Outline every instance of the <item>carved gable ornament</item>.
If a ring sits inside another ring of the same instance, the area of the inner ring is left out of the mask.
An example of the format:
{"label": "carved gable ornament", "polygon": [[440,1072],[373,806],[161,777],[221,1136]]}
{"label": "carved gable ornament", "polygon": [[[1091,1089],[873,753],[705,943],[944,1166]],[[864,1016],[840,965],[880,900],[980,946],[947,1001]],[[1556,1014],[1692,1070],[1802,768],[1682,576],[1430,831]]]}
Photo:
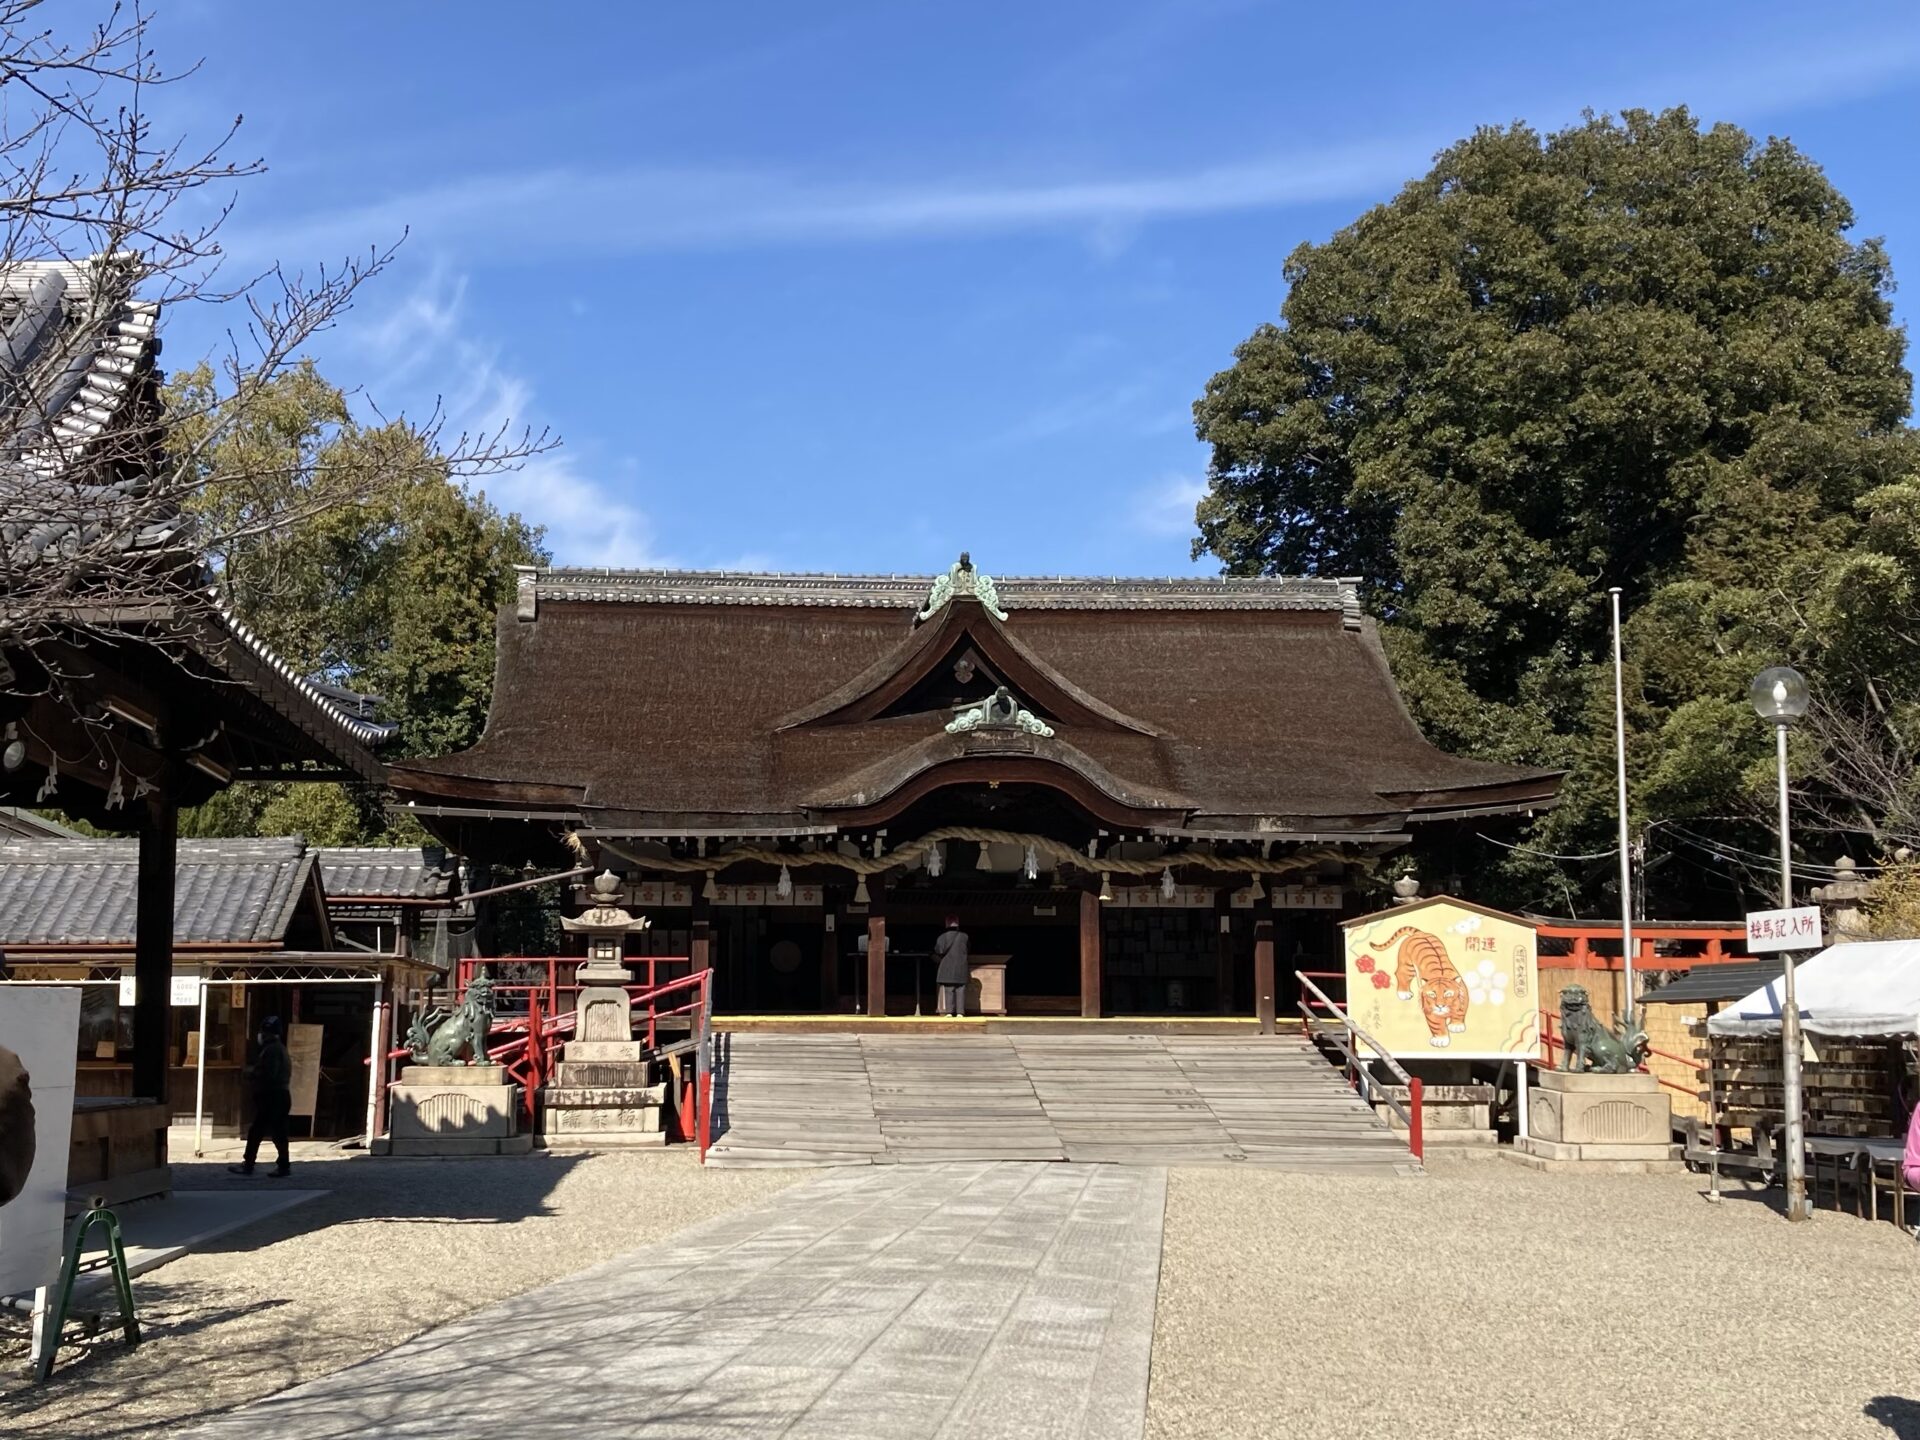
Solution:
{"label": "carved gable ornament", "polygon": [[923,623],[935,615],[955,598],[973,598],[995,619],[1004,622],[1008,617],[1000,603],[995,585],[991,577],[973,567],[969,553],[963,551],[958,560],[946,573],[935,578],[925,602],[915,617],[915,625]]}
{"label": "carved gable ornament", "polygon": [[1013,730],[1042,737],[1052,737],[1054,729],[1018,703],[1007,687],[1002,685],[986,698],[959,711],[945,727],[946,733],[956,735],[987,730]]}

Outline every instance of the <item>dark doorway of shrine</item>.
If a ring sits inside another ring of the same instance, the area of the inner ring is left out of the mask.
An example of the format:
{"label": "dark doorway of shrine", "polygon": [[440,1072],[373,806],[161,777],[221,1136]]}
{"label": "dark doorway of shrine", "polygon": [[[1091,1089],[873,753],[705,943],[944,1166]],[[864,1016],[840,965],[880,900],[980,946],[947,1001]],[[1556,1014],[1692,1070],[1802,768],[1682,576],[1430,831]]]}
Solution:
{"label": "dark doorway of shrine", "polygon": [[926,1014],[937,1010],[932,947],[949,914],[958,919],[968,938],[973,963],[1005,963],[1006,1013],[1014,1015],[1081,1014],[1078,893],[1070,891],[1037,890],[1002,892],[957,889],[913,896],[911,901],[892,904],[888,912],[888,971],[889,1013],[912,1013],[915,996]]}

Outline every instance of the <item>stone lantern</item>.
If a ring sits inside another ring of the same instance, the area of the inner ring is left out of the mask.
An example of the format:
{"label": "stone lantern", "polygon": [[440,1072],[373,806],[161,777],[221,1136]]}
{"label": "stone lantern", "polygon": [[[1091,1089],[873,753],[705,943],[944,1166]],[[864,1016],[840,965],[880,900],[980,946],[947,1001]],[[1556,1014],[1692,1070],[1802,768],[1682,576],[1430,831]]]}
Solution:
{"label": "stone lantern", "polygon": [[1865,905],[1874,893],[1875,884],[1859,874],[1856,863],[1850,856],[1841,855],[1835,863],[1835,876],[1830,884],[1812,889],[1811,898],[1826,912],[1825,931],[1830,943],[1865,940],[1871,937],[1871,928]]}
{"label": "stone lantern", "polygon": [[562,918],[563,930],[587,936],[588,956],[576,973],[581,989],[577,1001],[574,1040],[568,1044],[568,1060],[597,1058],[573,1053],[577,1046],[612,1044],[636,1049],[605,1053],[605,1060],[640,1059],[636,1042],[631,1037],[631,1003],[626,989],[629,979],[625,961],[626,936],[651,928],[647,917],[635,917],[618,904],[621,880],[610,871],[605,871],[592,881],[593,905],[578,918]]}
{"label": "stone lantern", "polygon": [[626,955],[627,938],[650,927],[646,917],[635,917],[619,905],[620,879],[605,871],[593,880],[593,903],[579,918],[561,920],[566,932],[587,936],[588,956],[576,971],[579,983],[574,1038],[566,1043],[551,1084],[542,1088],[540,1129],[545,1146],[554,1149],[664,1144],[661,1114],[666,1085],[649,1083],[652,1062],[642,1041],[633,1039]]}

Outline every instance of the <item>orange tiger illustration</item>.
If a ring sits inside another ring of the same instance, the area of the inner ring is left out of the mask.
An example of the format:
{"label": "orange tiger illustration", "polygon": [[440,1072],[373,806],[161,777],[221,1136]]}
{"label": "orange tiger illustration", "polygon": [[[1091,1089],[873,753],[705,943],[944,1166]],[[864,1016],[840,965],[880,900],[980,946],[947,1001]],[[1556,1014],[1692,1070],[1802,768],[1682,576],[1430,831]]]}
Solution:
{"label": "orange tiger illustration", "polygon": [[1412,998],[1415,974],[1420,980],[1420,1002],[1434,1047],[1448,1047],[1451,1033],[1464,1032],[1469,1000],[1467,988],[1439,938],[1409,925],[1369,948],[1380,952],[1402,941],[1396,958],[1395,975],[1396,990],[1401,999]]}

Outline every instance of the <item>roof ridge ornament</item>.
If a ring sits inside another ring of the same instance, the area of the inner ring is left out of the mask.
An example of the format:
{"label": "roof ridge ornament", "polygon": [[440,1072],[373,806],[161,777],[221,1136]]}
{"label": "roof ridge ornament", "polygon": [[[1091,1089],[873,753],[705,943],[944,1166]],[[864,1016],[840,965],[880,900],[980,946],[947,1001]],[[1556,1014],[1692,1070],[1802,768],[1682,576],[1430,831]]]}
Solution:
{"label": "roof ridge ornament", "polygon": [[1000,602],[996,586],[991,576],[974,568],[968,552],[962,551],[958,560],[946,573],[935,577],[926,600],[913,619],[916,626],[928,620],[956,598],[973,598],[995,619],[1004,623],[1008,617]]}
{"label": "roof ridge ornament", "polygon": [[1001,684],[992,694],[981,701],[960,711],[944,728],[946,733],[956,735],[983,729],[1015,729],[1044,738],[1053,737],[1054,729],[1018,703],[1007,686]]}

